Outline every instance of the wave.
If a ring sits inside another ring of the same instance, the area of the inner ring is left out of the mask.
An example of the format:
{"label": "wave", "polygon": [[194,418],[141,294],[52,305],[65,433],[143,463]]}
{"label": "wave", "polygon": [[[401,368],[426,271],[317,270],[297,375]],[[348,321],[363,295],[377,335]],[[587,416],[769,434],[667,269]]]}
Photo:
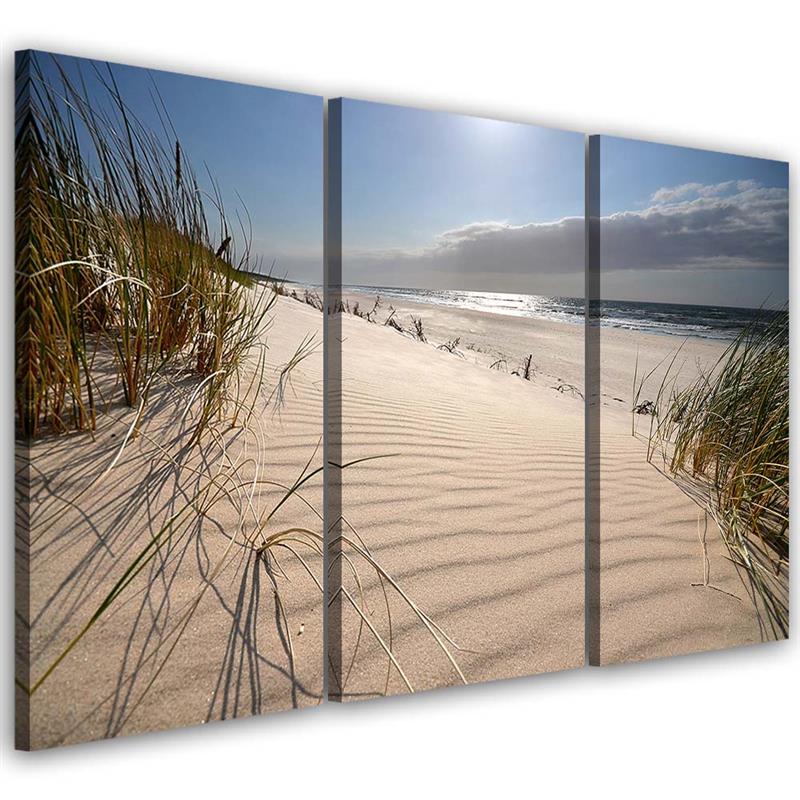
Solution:
{"label": "wave", "polygon": [[[747,326],[767,319],[779,312],[745,308],[610,300],[600,302],[602,326],[673,336],[729,340],[734,338]],[[513,316],[563,322],[579,325],[585,324],[585,307],[583,298],[563,297],[497,292],[481,292],[461,290],[440,290],[352,285],[343,288],[361,293],[378,294],[385,298]]]}

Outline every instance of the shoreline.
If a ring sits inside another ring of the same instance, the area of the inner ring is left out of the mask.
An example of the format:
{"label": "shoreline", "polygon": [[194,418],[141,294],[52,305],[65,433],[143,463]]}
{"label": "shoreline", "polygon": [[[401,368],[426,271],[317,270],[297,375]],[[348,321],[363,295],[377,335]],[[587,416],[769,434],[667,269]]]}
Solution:
{"label": "shoreline", "polygon": [[[371,287],[343,284],[340,292],[343,297],[371,298],[380,297],[384,306],[413,306],[417,307],[482,313],[500,317],[510,317],[521,320],[569,325],[583,328],[586,324],[582,297],[553,297],[541,295],[526,295],[522,293],[497,293],[475,292],[468,290],[430,290],[431,294],[451,292],[455,295],[481,295],[490,294],[494,296],[506,294],[511,298],[528,297],[552,301],[570,301],[579,304],[580,312],[573,314],[563,314],[562,318],[554,318],[555,314],[512,313],[499,311],[492,308],[472,308],[462,304],[437,302],[407,296],[410,293],[429,291],[398,287]],[[721,329],[729,332],[725,335],[709,335],[697,332],[676,332],[668,326],[661,328],[652,328],[610,323],[604,317],[600,320],[602,329],[610,329],[646,336],[669,337],[680,342],[686,339],[707,342],[731,343],[740,329],[735,326]],[[651,303],[643,301],[604,299],[598,303],[637,305],[672,308],[721,310],[731,312],[740,312],[745,316],[756,317],[761,313],[780,313],[780,308],[760,308],[695,304]],[[268,276],[246,273],[257,281],[282,284],[291,288],[313,290],[321,299],[323,291],[322,284],[273,278]],[[401,295],[394,295],[390,292],[401,292]]]}
{"label": "shoreline", "polygon": [[[537,369],[552,385],[569,384],[584,394],[584,325],[558,320],[548,320],[418,302],[383,299],[377,315],[378,325],[384,321],[390,308],[394,308],[404,324],[408,324],[411,315],[421,318],[431,343],[437,346],[460,339],[460,349],[468,360],[489,367],[501,357],[506,365],[499,365],[500,371],[510,372],[523,366],[528,355],[532,355]],[[656,389],[664,372],[657,365],[681,348],[685,368],[681,377],[687,382],[696,376],[698,364],[706,368],[713,365],[729,344],[728,340],[699,337],[679,337],[671,334],[653,333],[602,325],[601,330],[601,389],[604,405],[630,409],[632,382],[638,349],[640,375],[655,369],[647,385]],[[358,300],[362,311],[370,309],[377,295],[344,290],[341,297],[352,304]]]}

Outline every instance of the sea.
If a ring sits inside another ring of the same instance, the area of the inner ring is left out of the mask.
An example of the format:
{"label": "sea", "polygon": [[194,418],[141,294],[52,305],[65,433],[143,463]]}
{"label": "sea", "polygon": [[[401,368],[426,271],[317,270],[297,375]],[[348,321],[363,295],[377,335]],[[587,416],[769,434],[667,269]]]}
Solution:
{"label": "sea", "polygon": [[[775,312],[751,308],[612,300],[602,300],[601,305],[601,326],[681,337],[729,340],[734,338],[748,325],[763,322]],[[342,289],[380,296],[388,302],[395,300],[483,311],[511,316],[557,321],[583,325],[585,309],[583,298],[557,297],[513,293],[423,289],[350,285]]]}

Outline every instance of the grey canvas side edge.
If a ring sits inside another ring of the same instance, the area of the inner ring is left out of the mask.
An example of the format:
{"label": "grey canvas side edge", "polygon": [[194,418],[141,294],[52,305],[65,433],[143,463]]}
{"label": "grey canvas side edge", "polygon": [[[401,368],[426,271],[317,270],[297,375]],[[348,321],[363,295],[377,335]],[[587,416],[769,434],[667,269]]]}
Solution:
{"label": "grey canvas side edge", "polygon": [[341,314],[337,311],[341,293],[342,271],[342,99],[324,100],[324,242],[323,246],[324,270],[323,314],[324,354],[323,358],[324,390],[323,420],[324,504],[323,522],[325,542],[323,560],[323,673],[324,697],[329,700],[341,701],[341,693],[336,677],[342,675],[341,604],[337,599],[337,592],[341,585],[341,559],[337,557],[340,548],[342,505],[341,466],[342,460],[341,427],[341,376],[342,354]]}
{"label": "grey canvas side edge", "polygon": [[[15,685],[15,749],[30,750],[30,585],[30,450],[28,442],[15,435],[15,503],[14,550],[15,572],[15,649],[14,653]],[[25,226],[27,197],[24,187],[24,151],[27,138],[33,135],[31,112],[31,50],[15,52],[15,259],[19,257],[25,244]],[[20,298],[17,290],[15,317],[24,312],[25,294]],[[21,279],[15,275],[15,284]]]}
{"label": "grey canvas side edge", "polygon": [[585,585],[585,658],[588,665],[597,667],[600,663],[600,474],[600,229],[600,136],[587,134],[585,141],[585,335],[584,347],[585,395],[584,469],[585,553],[584,573]]}

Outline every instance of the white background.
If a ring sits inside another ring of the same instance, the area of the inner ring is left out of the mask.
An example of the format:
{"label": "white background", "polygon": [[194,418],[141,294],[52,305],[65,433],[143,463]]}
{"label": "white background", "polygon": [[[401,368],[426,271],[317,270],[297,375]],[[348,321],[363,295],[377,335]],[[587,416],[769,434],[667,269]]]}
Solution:
{"label": "white background", "polygon": [[[756,796],[795,792],[799,648],[792,642],[645,664],[553,675],[339,707],[330,707],[31,755],[12,752],[12,367],[12,73],[14,49],[31,47],[333,96],[345,95],[729,151],[797,162],[800,151],[798,103],[798,21],[790,3],[617,2],[483,3],[295,1],[246,3],[90,2],[12,2],[2,8],[2,289],[0,293],[3,484],[2,663],[2,780],[7,797],[73,796],[89,797],[252,796],[505,796],[568,797],[597,792],[599,797]],[[792,248],[792,299],[797,314],[796,247]],[[793,176],[791,203],[797,209],[797,186]]]}

